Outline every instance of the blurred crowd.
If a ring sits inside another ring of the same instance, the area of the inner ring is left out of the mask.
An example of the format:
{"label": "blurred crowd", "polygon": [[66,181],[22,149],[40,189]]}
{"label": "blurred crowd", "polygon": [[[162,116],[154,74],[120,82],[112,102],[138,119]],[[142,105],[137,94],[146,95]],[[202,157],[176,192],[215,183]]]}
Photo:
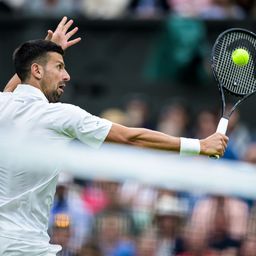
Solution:
{"label": "blurred crowd", "polygon": [[[256,256],[256,201],[245,198],[173,191],[134,182],[121,182],[106,180],[79,180],[63,171],[60,176],[50,217],[49,230],[52,243],[59,244],[64,248],[57,256],[237,256]],[[0,0],[0,15],[5,14],[60,17],[66,15],[70,17],[81,16],[92,19],[107,19],[124,17],[147,18],[158,18],[171,14],[175,14],[180,16],[216,20],[253,18],[256,14],[256,2],[252,0],[32,0]],[[102,117],[127,126],[151,128],[171,135],[189,137],[204,138],[215,132],[220,116],[216,109],[202,109],[193,114],[183,100],[174,99],[166,103],[157,115],[156,121],[151,119],[149,102],[143,97],[135,96],[127,100],[123,108],[112,108],[104,110],[101,114]],[[235,111],[230,120],[227,133],[230,139],[224,158],[236,161],[241,161],[256,164],[256,137],[240,119],[239,111]]]}
{"label": "blurred crowd", "polygon": [[[61,172],[51,213],[49,231],[52,243],[62,244],[63,250],[57,255],[74,256],[190,256],[251,256],[256,255],[256,201],[246,198],[221,195],[209,195],[197,192],[175,191],[129,181],[122,182],[107,180],[78,180],[66,172]],[[121,124],[157,129],[163,132],[177,136],[194,136],[201,138],[209,135],[215,131],[219,116],[215,110],[202,109],[195,117],[182,100],[176,99],[166,104],[161,111],[157,123],[150,120],[150,106],[146,99],[139,94],[127,100],[123,109],[115,108],[105,109],[100,116]],[[253,139],[253,135],[239,119],[239,112],[236,111],[230,121],[228,132],[230,140],[225,158],[256,164],[256,144]]]}
{"label": "blurred crowd", "polygon": [[125,17],[154,18],[158,18],[170,14],[176,14],[185,17],[195,17],[205,19],[213,19],[217,20],[226,19],[240,19],[251,18],[255,16],[255,9],[256,5],[254,0],[32,0],[0,0],[0,13],[10,13],[12,12],[17,14],[41,16],[60,16],[67,15],[71,17],[76,16],[83,16],[94,19],[105,19]]}

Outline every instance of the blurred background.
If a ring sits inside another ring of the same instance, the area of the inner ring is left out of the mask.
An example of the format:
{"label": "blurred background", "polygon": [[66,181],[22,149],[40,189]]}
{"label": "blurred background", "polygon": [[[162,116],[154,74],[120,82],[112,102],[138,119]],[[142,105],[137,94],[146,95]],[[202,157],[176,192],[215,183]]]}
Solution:
{"label": "blurred background", "polygon": [[[252,0],[32,0],[0,0],[0,82],[2,90],[13,73],[12,54],[17,46],[28,39],[45,38],[47,29],[54,29],[63,15],[73,18],[79,29],[78,35],[82,37],[82,41],[67,51],[65,57],[66,66],[72,78],[66,89],[63,101],[77,105],[91,113],[128,126],[145,127],[161,131],[171,135],[203,138],[215,132],[220,115],[220,103],[217,85],[213,78],[210,67],[210,56],[211,48],[219,33],[229,28],[236,27],[245,28],[255,32],[256,1]],[[58,255],[115,256],[145,255],[150,256],[231,255],[256,256],[256,204],[252,199],[222,195],[215,196],[198,193],[172,191],[133,182],[124,182],[100,180],[80,180],[64,171],[60,176],[50,220],[49,232],[53,243],[60,243],[64,250]],[[232,115],[227,132],[230,139],[224,159],[256,164],[256,119],[253,114],[256,107],[256,96],[252,96]]]}

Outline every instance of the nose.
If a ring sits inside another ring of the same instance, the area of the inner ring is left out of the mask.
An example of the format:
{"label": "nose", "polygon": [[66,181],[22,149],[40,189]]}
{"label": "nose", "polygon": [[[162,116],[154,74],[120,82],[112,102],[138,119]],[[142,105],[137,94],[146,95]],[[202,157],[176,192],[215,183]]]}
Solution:
{"label": "nose", "polygon": [[69,73],[65,70],[64,71],[64,81],[70,81],[70,77]]}

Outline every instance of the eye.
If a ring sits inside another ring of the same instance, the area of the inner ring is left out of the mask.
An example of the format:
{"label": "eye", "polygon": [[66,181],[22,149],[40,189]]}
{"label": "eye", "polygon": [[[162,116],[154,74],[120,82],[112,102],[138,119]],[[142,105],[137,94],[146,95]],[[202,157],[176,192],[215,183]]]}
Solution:
{"label": "eye", "polygon": [[62,64],[58,64],[57,66],[58,70],[62,70],[63,69],[63,65]]}

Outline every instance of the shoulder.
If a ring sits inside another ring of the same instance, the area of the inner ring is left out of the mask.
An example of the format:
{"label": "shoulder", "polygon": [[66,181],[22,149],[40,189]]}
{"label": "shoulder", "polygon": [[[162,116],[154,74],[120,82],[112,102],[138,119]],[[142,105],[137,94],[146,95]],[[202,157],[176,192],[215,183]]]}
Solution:
{"label": "shoulder", "polygon": [[91,120],[92,115],[86,111],[79,107],[71,104],[61,103],[48,103],[46,107],[46,109],[44,109],[44,113],[48,120],[51,119],[54,126],[56,128],[65,129],[63,130],[70,129],[76,129],[76,127],[79,127],[86,119],[88,123],[88,121]]}
{"label": "shoulder", "polygon": [[92,115],[85,110],[75,105],[64,103],[49,103],[47,107],[47,110],[53,113],[60,115],[65,115],[66,117],[70,116],[74,117],[78,115],[78,116],[85,115]]}

